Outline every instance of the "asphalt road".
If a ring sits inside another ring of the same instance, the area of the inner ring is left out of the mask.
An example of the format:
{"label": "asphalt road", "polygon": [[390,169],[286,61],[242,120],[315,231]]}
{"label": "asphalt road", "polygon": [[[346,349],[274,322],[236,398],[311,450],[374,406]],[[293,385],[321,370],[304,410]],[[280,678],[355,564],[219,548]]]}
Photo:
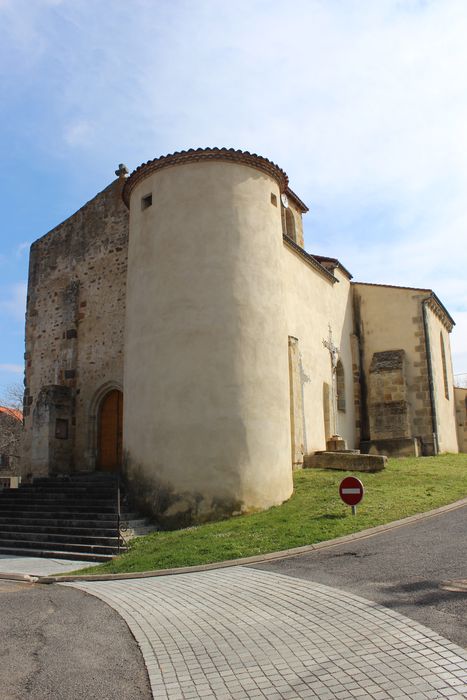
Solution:
{"label": "asphalt road", "polygon": [[4,700],[116,700],[148,700],[152,697],[145,665],[140,650],[122,618],[103,602],[78,590],[60,586],[35,585],[0,580],[0,697]]}
{"label": "asphalt road", "polygon": [[328,585],[351,592],[396,610],[436,631],[447,639],[467,648],[467,507],[462,507],[445,514],[432,517],[374,536],[312,553],[252,566],[259,569],[271,571]]}

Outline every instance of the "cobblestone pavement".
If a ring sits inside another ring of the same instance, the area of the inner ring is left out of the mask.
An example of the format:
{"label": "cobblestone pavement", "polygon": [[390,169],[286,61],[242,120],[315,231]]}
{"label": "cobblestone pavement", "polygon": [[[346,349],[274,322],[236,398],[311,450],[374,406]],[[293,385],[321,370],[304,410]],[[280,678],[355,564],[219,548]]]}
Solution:
{"label": "cobblestone pavement", "polygon": [[171,699],[318,698],[322,700],[358,698],[416,700],[467,697],[467,652],[418,623],[375,603],[327,586],[245,567],[236,567],[211,571],[163,577],[105,582],[83,582],[66,584],[92,593],[110,605],[123,616],[139,644],[147,665],[154,697],[158,700]]}

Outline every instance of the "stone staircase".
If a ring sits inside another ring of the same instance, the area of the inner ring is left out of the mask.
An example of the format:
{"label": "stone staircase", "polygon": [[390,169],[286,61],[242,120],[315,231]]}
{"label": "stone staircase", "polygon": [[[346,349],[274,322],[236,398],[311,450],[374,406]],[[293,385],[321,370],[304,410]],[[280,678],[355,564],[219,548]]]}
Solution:
{"label": "stone staircase", "polygon": [[[118,478],[112,474],[100,473],[78,474],[38,478],[31,484],[22,485],[16,489],[6,489],[0,492],[0,555],[32,556],[98,562],[107,561],[119,553]],[[120,553],[126,550],[120,546]]]}

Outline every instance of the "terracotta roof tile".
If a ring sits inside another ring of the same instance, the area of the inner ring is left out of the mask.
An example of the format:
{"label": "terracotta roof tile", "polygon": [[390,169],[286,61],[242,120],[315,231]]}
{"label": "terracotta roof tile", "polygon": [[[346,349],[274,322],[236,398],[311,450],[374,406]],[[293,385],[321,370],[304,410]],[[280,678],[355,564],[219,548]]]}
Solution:
{"label": "terracotta roof tile", "polygon": [[[156,158],[141,165],[134,170],[126,181],[122,194],[124,202],[128,207],[131,192],[136,185],[149,174],[165,167],[183,164],[191,162],[199,162],[213,160],[221,160],[230,162],[241,163],[265,172],[275,179],[279,185],[281,193],[288,189],[288,176],[280,167],[268,159],[247,151],[216,147],[214,148],[200,148],[177,152]],[[292,195],[297,199],[296,195]]]}

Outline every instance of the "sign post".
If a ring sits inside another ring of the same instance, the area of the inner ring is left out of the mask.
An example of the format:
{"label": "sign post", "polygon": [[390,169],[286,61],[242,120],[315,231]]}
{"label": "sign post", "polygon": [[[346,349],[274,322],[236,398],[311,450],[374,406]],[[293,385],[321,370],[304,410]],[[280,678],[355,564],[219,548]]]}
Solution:
{"label": "sign post", "polygon": [[364,493],[364,488],[362,483],[358,478],[351,476],[343,478],[339,486],[339,494],[342,501],[347,505],[351,506],[353,515],[356,515],[356,506],[362,500]]}

